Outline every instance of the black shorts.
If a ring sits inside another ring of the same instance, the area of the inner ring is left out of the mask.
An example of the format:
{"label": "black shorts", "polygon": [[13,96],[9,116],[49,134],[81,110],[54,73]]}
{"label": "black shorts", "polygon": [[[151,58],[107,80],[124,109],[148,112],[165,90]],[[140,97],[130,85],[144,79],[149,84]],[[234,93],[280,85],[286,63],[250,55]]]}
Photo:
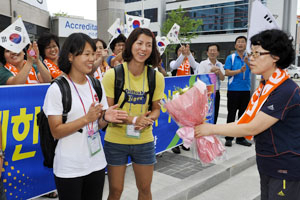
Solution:
{"label": "black shorts", "polygon": [[261,188],[261,200],[300,200],[300,181],[291,181],[274,178],[266,175],[260,174]]}

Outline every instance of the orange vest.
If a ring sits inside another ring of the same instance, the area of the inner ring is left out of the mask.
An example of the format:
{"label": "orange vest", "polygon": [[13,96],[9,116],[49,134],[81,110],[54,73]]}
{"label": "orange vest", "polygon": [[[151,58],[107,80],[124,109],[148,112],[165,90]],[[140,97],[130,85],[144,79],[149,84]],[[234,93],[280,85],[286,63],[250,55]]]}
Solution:
{"label": "orange vest", "polygon": [[103,61],[101,65],[98,67],[94,73],[94,78],[99,79],[97,80],[102,80],[103,77],[106,71],[110,69],[110,68],[107,62],[105,61]]}
{"label": "orange vest", "polygon": [[[26,84],[38,84],[39,82],[37,76],[37,75],[34,68],[32,66],[31,69],[27,77]],[[15,76],[19,73],[19,71],[16,67],[9,63],[6,63],[4,67],[8,70]],[[26,63],[26,61],[24,61],[24,66]]]}
{"label": "orange vest", "polygon": [[177,70],[177,74],[175,75],[179,76],[186,75],[190,75],[190,64],[188,60],[188,58],[185,58],[183,62]]}
{"label": "orange vest", "polygon": [[51,75],[54,79],[62,74],[62,72],[56,64],[49,59],[44,59],[44,61],[43,61],[47,67],[50,72]]}

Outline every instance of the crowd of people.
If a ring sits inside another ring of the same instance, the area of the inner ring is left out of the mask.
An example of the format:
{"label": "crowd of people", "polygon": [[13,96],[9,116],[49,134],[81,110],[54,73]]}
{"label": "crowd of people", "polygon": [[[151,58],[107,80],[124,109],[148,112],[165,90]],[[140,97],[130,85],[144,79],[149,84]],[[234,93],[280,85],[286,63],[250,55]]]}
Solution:
{"label": "crowd of people", "polygon": [[[164,76],[168,76],[163,66],[161,57],[156,47],[156,41],[152,32],[145,28],[136,28],[127,38],[121,34],[110,43],[109,48],[113,51],[111,56],[108,52],[107,44],[101,39],[93,39],[82,33],[73,33],[66,40],[61,49],[57,35],[45,32],[38,40],[19,53],[15,53],[0,47],[0,85],[49,83],[58,76],[66,79],[71,89],[72,105],[66,122],[63,122],[63,108],[59,86],[55,82],[49,87],[44,101],[43,110],[48,118],[51,134],[59,141],[55,150],[53,169],[59,199],[102,199],[103,188],[105,180],[105,169],[107,165],[109,186],[109,200],[120,199],[124,186],[126,166],[129,156],[132,162],[138,191],[138,199],[152,199],[151,185],[156,158],[152,126],[160,114],[160,100],[164,98]],[[286,184],[285,193],[289,199],[299,199],[300,183],[300,153],[299,129],[300,107],[299,87],[290,79],[284,69],[290,65],[294,55],[291,40],[284,32],[277,30],[268,30],[251,37],[251,54],[246,54],[247,37],[238,36],[235,41],[235,52],[227,57],[224,65],[217,59],[221,48],[217,43],[208,44],[206,51],[208,58],[198,63],[195,59],[189,44],[177,45],[175,52],[177,58],[169,63],[173,76],[214,73],[217,79],[216,84],[214,125],[206,124],[195,127],[195,137],[214,134],[225,135],[225,146],[231,147],[234,136],[237,144],[249,147],[253,144],[244,138],[248,135],[255,136],[258,169],[260,173],[262,200],[275,199],[275,189],[281,186],[283,180]],[[220,103],[220,83],[228,76],[227,107],[227,125],[216,125]],[[250,79],[251,73],[263,76],[261,84],[252,97],[250,95]],[[99,98],[91,83],[91,77],[99,79],[103,96]],[[123,88],[116,88],[120,69],[123,74]],[[102,146],[98,130],[106,128],[105,142]],[[150,73],[154,74],[155,86],[151,95]],[[177,147],[172,149],[174,153],[180,153],[180,149]],[[265,85],[272,85],[271,89],[265,92]],[[235,124],[237,114],[240,120]],[[34,51],[33,55],[26,52]],[[190,150],[182,146],[183,150]],[[2,163],[4,157],[0,155]],[[244,115],[248,113],[250,117]]]}

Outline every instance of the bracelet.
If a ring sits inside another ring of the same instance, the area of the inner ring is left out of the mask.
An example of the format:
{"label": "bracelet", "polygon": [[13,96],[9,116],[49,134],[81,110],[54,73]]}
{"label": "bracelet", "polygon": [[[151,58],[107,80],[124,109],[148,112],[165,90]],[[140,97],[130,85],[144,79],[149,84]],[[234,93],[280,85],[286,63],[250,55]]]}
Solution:
{"label": "bracelet", "polygon": [[[0,159],[1,157],[4,161],[5,156],[5,152],[1,149],[0,150]],[[1,173],[1,172],[0,171],[0,173]]]}
{"label": "bracelet", "polygon": [[111,123],[105,119],[105,115],[106,111],[105,111],[102,117],[102,120],[108,123]]}
{"label": "bracelet", "polygon": [[132,121],[132,124],[135,125],[138,117],[136,116],[135,116]]}

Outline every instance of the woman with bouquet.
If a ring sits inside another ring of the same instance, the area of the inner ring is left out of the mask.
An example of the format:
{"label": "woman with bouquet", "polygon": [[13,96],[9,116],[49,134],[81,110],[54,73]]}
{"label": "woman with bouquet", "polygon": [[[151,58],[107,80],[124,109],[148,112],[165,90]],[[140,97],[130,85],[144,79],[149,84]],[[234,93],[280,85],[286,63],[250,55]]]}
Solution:
{"label": "woman with bouquet", "polygon": [[288,67],[293,62],[295,54],[293,47],[292,40],[282,30],[273,30],[267,30],[253,36],[251,40],[250,68],[253,74],[263,75],[263,80],[254,93],[243,116],[239,119],[238,123],[232,123],[221,125],[204,124],[200,125],[195,128],[195,136],[197,137],[215,134],[236,137],[242,137],[250,135],[254,136],[256,147],[256,159],[261,181],[261,200],[274,200],[278,199],[293,200],[300,200],[300,104],[300,90],[298,85],[291,79],[284,69]]}
{"label": "woman with bouquet", "polygon": [[[154,139],[152,132],[152,126],[154,122],[160,115],[160,101],[164,96],[164,78],[162,74],[158,72],[155,73],[155,87],[152,99],[152,106],[149,108],[149,90],[147,74],[149,69],[149,65],[157,66],[159,62],[159,53],[156,46],[155,36],[149,29],[143,28],[136,28],[130,35],[127,40],[125,46],[125,50],[122,56],[125,62],[117,67],[122,67],[124,71],[124,87],[118,102],[120,106],[125,99],[125,104],[121,109],[128,112],[128,117],[121,124],[109,123],[106,131],[104,149],[108,165],[109,194],[108,199],[120,199],[124,186],[124,181],[127,161],[129,156],[133,164],[133,169],[135,174],[138,191],[138,199],[148,200],[152,199],[151,189],[151,185],[154,167],[156,161]],[[105,75],[102,82],[104,86],[109,106],[114,105],[115,91],[115,69],[110,69]]]}

